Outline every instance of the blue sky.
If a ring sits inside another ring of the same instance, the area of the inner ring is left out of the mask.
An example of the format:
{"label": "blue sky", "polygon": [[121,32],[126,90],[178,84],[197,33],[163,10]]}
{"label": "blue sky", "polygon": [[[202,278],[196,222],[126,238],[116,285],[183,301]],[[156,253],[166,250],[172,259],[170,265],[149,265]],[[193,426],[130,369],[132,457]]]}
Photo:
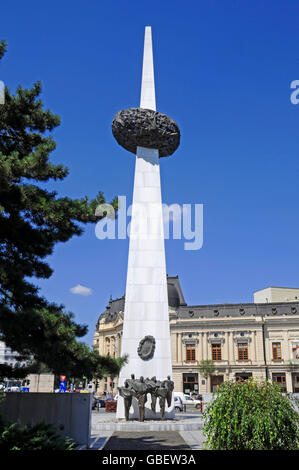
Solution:
{"label": "blue sky", "polygon": [[[299,287],[298,257],[298,239],[299,107],[290,102],[290,83],[299,78],[299,5],[297,1],[257,0],[205,0],[123,1],[103,2],[95,1],[7,2],[1,8],[1,38],[8,40],[8,52],[0,69],[0,78],[13,91],[19,83],[28,88],[39,79],[43,85],[42,98],[46,107],[61,116],[62,125],[53,132],[57,147],[51,161],[69,166],[70,174],[63,182],[47,184],[61,195],[93,197],[101,189],[108,200],[117,195],[126,195],[130,203],[132,196],[135,157],[117,145],[110,131],[113,115],[121,109],[139,105],[144,27],[151,24],[153,32],[157,109],[175,119],[181,128],[181,146],[174,155],[161,161],[162,196],[166,204],[204,203],[204,244],[200,251],[185,251],[182,240],[166,240],[167,274],[179,275],[186,301],[190,304],[253,301],[253,291],[271,285]],[[107,304],[110,296],[121,297],[125,290],[128,249],[128,240],[97,240],[93,225],[88,225],[83,236],[57,246],[49,261],[55,272],[50,280],[40,281],[41,291],[48,299],[64,304],[67,310],[74,311],[77,322],[88,324],[90,333],[84,339],[91,344],[97,318]],[[90,296],[80,296],[69,292],[77,283],[93,290]]]}

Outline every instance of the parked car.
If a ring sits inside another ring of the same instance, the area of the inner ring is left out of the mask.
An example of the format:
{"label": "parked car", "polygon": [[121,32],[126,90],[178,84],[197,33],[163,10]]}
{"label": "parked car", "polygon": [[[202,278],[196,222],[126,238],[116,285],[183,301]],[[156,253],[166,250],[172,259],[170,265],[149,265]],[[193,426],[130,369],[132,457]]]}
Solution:
{"label": "parked car", "polygon": [[92,400],[92,409],[95,410],[93,409],[98,409],[102,407],[105,407],[105,400],[95,397],[93,397]]}
{"label": "parked car", "polygon": [[175,411],[182,412],[183,410],[183,403],[181,398],[177,396],[174,396],[174,403]]}
{"label": "parked car", "polygon": [[182,392],[174,392],[174,397],[178,397],[181,399],[182,403],[182,404],[187,406],[189,405],[193,406],[198,409],[200,408],[201,400],[195,399],[194,399],[189,395]]}
{"label": "parked car", "polygon": [[20,387],[18,386],[10,386],[12,387],[8,387],[3,390],[6,392],[18,392],[20,391]]}
{"label": "parked car", "polygon": [[196,400],[203,401],[203,398],[201,394],[194,394],[193,393],[192,398]]}

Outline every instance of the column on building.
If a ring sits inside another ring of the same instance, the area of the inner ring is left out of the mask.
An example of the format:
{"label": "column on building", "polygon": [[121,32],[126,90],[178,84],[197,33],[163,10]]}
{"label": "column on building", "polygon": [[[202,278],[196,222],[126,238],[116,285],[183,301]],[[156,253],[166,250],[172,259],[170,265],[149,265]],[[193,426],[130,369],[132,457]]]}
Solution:
{"label": "column on building", "polygon": [[[290,359],[291,359],[290,355],[289,340],[289,332],[290,331],[286,330],[283,333],[283,339],[284,337],[283,343],[284,347],[282,352],[283,356],[281,357],[285,358],[285,363],[290,363]],[[292,372],[290,371],[286,371],[286,386],[288,394],[293,392],[292,376]]]}
{"label": "column on building", "polygon": [[257,344],[257,333],[255,329],[252,334],[252,338],[254,353],[254,359],[257,364],[258,361]]}
{"label": "column on building", "polygon": [[223,359],[228,361],[229,363],[229,333],[226,331],[224,335],[224,357]]}
{"label": "column on building", "polygon": [[233,333],[231,332],[230,334],[229,349],[230,362],[233,364],[235,364],[235,347]]}
{"label": "column on building", "polygon": [[203,334],[205,335],[204,340],[204,350],[205,360],[208,360],[209,358],[209,351],[208,347],[209,349],[208,338],[208,333],[206,332]]}
{"label": "column on building", "polygon": [[170,335],[171,347],[171,351],[172,363],[177,363],[177,336],[176,332],[170,330]]}
{"label": "column on building", "polygon": [[196,342],[196,358],[198,364],[202,359],[201,350],[201,337],[200,333],[197,333]]}

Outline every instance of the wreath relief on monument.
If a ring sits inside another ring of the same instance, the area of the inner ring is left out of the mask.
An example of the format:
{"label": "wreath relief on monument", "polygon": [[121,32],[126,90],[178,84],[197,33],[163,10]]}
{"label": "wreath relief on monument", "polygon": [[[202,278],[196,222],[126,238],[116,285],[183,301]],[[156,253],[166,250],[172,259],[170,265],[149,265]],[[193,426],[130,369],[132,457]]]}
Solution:
{"label": "wreath relief on monument", "polygon": [[155,350],[155,343],[156,345],[155,338],[152,336],[148,335],[143,338],[140,342],[137,351],[140,358],[145,361],[150,359],[153,357]]}

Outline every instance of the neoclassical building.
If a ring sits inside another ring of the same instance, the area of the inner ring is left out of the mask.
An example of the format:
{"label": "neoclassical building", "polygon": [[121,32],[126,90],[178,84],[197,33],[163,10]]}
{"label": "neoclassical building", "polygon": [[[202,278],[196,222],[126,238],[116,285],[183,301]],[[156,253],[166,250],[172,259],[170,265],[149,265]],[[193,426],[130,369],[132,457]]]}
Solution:
{"label": "neoclassical building", "polygon": [[[254,293],[255,303],[202,305],[187,305],[184,298],[178,276],[174,277],[167,276],[173,376],[176,391],[205,393],[215,391],[223,381],[236,378],[261,377],[268,378],[280,384],[285,391],[299,393],[299,299],[299,289],[269,287]],[[99,317],[94,336],[93,345],[101,355],[121,356],[123,315],[125,297],[118,299],[110,300],[106,310]],[[100,383],[97,393],[101,394],[105,391],[117,393],[117,378],[105,377]],[[205,360],[213,361],[214,370],[207,375],[199,372],[200,363]]]}
{"label": "neoclassical building", "polygon": [[3,364],[8,365],[13,367],[17,365],[18,366],[25,366],[28,362],[24,360],[20,360],[20,354],[16,352],[11,350],[3,341],[0,341],[0,364]]}

